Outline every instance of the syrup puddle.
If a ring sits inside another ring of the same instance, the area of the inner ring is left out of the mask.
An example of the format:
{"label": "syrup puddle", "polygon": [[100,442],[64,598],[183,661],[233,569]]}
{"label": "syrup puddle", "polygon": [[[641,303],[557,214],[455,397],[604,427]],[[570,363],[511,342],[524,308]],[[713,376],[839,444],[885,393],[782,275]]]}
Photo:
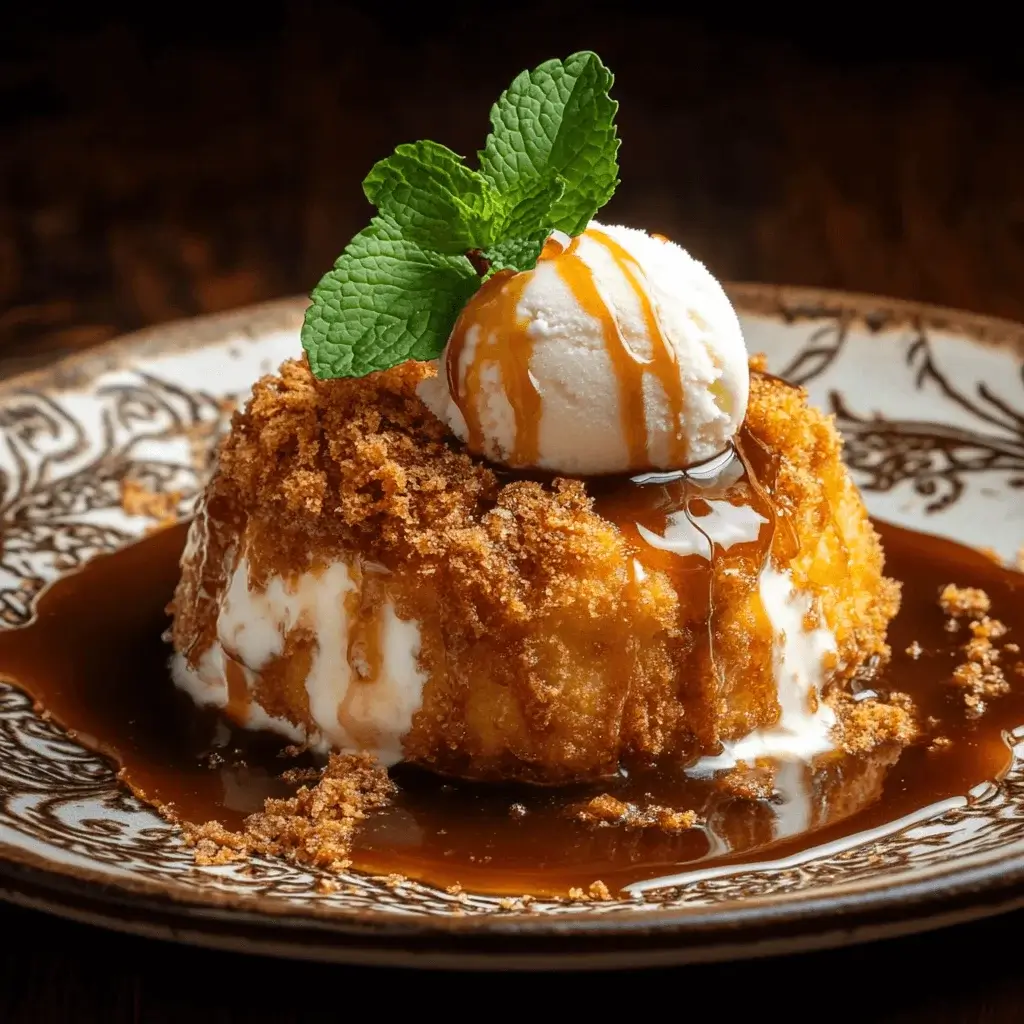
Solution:
{"label": "syrup puddle", "polygon": [[[631,773],[602,784],[558,789],[454,783],[404,765],[392,770],[400,791],[393,805],[368,820],[359,833],[352,860],[356,869],[375,874],[397,874],[443,887],[459,882],[466,890],[502,894],[559,894],[601,878],[612,892],[640,893],[666,885],[717,877],[743,864],[784,866],[880,837],[966,803],[978,784],[1001,778],[1012,762],[1010,732],[1024,723],[1024,678],[1013,671],[1015,656],[1003,656],[1012,693],[990,702],[987,713],[975,721],[965,715],[961,692],[948,682],[966,635],[946,632],[936,597],[945,583],[984,588],[992,598],[992,615],[1007,624],[1009,642],[1024,639],[1024,577],[959,544],[878,523],[887,554],[887,573],[904,583],[903,608],[889,629],[894,659],[870,684],[872,690],[907,692],[949,746],[929,752],[927,739],[900,752],[886,748],[861,757],[828,755],[809,768],[797,762],[781,763],[772,799],[742,798],[721,789],[714,778],[689,778],[684,769]],[[230,728],[212,712],[199,712],[169,681],[165,606],[176,584],[185,526],[152,535],[59,581],[42,596],[32,625],[0,634],[0,674],[27,692],[84,743],[124,768],[127,783],[139,794],[157,805],[172,804],[183,819],[200,822],[216,818],[234,829],[269,796],[287,796],[294,788],[279,777],[284,770],[312,762],[281,757],[282,739]],[[672,836],[658,829],[588,828],[566,816],[566,807],[605,792],[622,801],[696,810],[707,824]],[[916,640],[925,652],[916,660],[904,652]]]}

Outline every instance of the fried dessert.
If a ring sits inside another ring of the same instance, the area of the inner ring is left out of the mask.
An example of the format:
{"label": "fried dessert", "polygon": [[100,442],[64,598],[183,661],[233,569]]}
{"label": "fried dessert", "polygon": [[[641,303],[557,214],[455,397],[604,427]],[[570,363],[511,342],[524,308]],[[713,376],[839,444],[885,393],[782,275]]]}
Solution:
{"label": "fried dessert", "polygon": [[886,659],[885,629],[898,607],[898,587],[884,576],[880,543],[841,461],[836,428],[801,392],[749,361],[740,323],[722,287],[703,265],[665,237],[593,220],[616,185],[614,103],[606,96],[611,77],[593,54],[579,54],[521,75],[497,103],[478,172],[434,142],[401,147],[369,173],[363,188],[379,212],[315,289],[302,332],[306,355],[260,381],[231,428],[191,530],[173,606],[174,679],[200,704],[221,707],[236,724],[273,731],[317,750],[372,754],[388,765],[404,760],[454,777],[555,784],[606,777],[631,766],[689,765],[701,772],[774,757],[808,760],[840,744],[835,706],[853,675]]}
{"label": "fried dessert", "polygon": [[[741,426],[716,455],[687,470],[666,471],[613,440],[634,423],[626,402],[587,412],[609,435],[588,460],[594,470],[602,448],[621,465],[589,477],[523,472],[543,449],[549,403],[564,421],[568,402],[557,388],[559,367],[529,374],[530,314],[505,319],[540,274],[571,260],[598,276],[571,246],[548,254],[532,272],[493,278],[462,315],[441,368],[415,361],[361,378],[320,380],[298,359],[260,381],[244,411],[237,414],[192,529],[173,606],[177,679],[199,703],[222,706],[236,722],[269,729],[322,749],[372,752],[389,764],[405,759],[456,776],[554,783],[605,776],[628,764],[717,757],[722,764],[774,754],[810,756],[829,748],[835,717],[827,698],[865,665],[886,658],[885,630],[898,605],[898,587],[884,576],[880,544],[840,458],[840,441],[831,420],[807,404],[805,393],[752,367],[748,387],[732,386],[746,407]],[[655,309],[654,331],[625,338],[628,325],[606,306],[582,328],[606,342],[606,317],[626,344],[683,348],[691,339],[677,340],[637,257],[618,272]],[[513,412],[506,423],[481,411],[480,390],[495,371]],[[709,323],[697,311],[684,325],[707,355],[713,384],[722,380]],[[462,443],[435,413],[438,391],[465,414]],[[537,387],[536,408],[527,413],[517,366],[501,362],[512,349]],[[679,424],[665,435],[686,445],[689,395],[663,418]],[[554,433],[565,454],[580,461],[586,439],[573,443],[566,427]],[[460,336],[489,330],[468,358]],[[515,472],[475,454],[482,449],[519,467]],[[577,347],[576,368],[596,372]],[[549,303],[546,344],[556,328]],[[650,378],[637,355],[635,377]]]}
{"label": "fried dessert", "polygon": [[314,290],[295,357],[258,383],[234,419],[191,525],[172,523],[182,495],[155,493],[141,477],[123,480],[122,511],[151,520],[156,530],[48,586],[31,623],[0,636],[0,667],[46,717],[118,764],[118,780],[177,827],[200,867],[280,857],[310,873],[318,895],[360,893],[350,872],[395,889],[424,884],[454,912],[527,912],[536,900],[679,899],[680,889],[767,857],[779,864],[844,848],[874,854],[883,832],[930,820],[1005,777],[1024,706],[1019,575],[952,541],[870,520],[844,467],[834,423],[753,355],[726,294],[706,268],[666,237],[595,220],[617,183],[611,77],[592,53],[526,71],[497,102],[477,170],[434,142],[402,146],[370,171],[363,188],[377,212]]}

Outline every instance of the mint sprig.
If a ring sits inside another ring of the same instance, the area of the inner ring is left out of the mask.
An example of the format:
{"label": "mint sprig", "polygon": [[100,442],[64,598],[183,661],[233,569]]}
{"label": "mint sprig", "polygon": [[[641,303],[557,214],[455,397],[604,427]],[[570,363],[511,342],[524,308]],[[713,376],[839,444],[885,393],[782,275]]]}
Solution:
{"label": "mint sprig", "polygon": [[440,144],[428,140],[399,146],[391,156],[377,163],[363,181],[363,192],[382,214],[392,219],[406,239],[438,252],[449,254],[465,254],[467,250],[486,247],[491,242],[495,218],[504,210],[504,198],[486,177],[466,166],[458,155]]}
{"label": "mint sprig", "polygon": [[313,373],[319,378],[356,377],[412,359],[426,360],[438,356],[437,338],[447,336],[462,307],[479,286],[479,278],[466,258],[438,253],[404,237],[396,221],[380,215],[355,237],[314,291],[302,330],[302,339]]}
{"label": "mint sprig", "polygon": [[302,341],[314,374],[321,378],[360,376],[412,359],[424,360],[439,357],[461,309],[486,277],[498,272],[532,270],[550,233],[556,229],[577,236],[612,195],[617,184],[616,103],[608,97],[613,77],[594,53],[582,52],[520,74],[491,109],[492,130],[479,156],[480,170],[473,170],[453,151],[429,140],[403,145],[373,167],[362,184],[365,194],[378,211],[368,227],[355,236],[313,292],[302,330]]}
{"label": "mint sprig", "polygon": [[596,211],[609,201],[617,185],[617,154],[619,143],[614,122],[618,104],[608,96],[614,78],[594,53],[580,52],[563,61],[549,60],[534,70],[520,74],[491,110],[492,131],[479,155],[482,175],[501,193],[513,200],[534,182],[560,176],[565,182],[564,195],[546,212],[551,227],[575,236],[584,230]]}

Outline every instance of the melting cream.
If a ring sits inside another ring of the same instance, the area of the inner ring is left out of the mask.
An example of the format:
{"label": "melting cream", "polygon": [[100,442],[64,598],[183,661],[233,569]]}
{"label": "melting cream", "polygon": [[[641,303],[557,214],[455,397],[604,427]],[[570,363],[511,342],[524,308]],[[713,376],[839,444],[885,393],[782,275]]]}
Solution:
{"label": "melting cream", "polygon": [[[201,657],[196,668],[192,668],[182,654],[176,652],[171,658],[171,673],[173,682],[198,705],[225,709],[228,703],[229,694],[223,648],[216,642]],[[250,700],[244,711],[244,720],[238,723],[249,729],[275,732],[295,743],[305,742],[307,738],[306,729],[283,718],[271,716],[258,704]],[[251,673],[244,669],[247,685],[251,688],[252,682]]]}
{"label": "melting cream", "polygon": [[184,655],[176,652],[173,656],[171,662],[172,679],[176,686],[188,695],[197,705],[220,708],[226,707],[228,700],[228,688],[226,680],[223,651],[219,644],[214,644],[204,652],[195,668],[191,667]]}
{"label": "melting cream", "polygon": [[713,545],[726,550],[735,544],[756,542],[761,526],[768,520],[750,506],[733,504],[724,500],[707,500],[708,514],[693,519],[688,511],[680,510],[669,514],[664,534],[660,536],[638,523],[637,530],[646,543],[655,548],[672,552],[681,556],[697,554],[708,560],[712,559]]}
{"label": "melting cream", "polygon": [[[305,739],[316,749],[346,752],[369,751],[387,766],[402,760],[402,740],[420,706],[427,677],[418,663],[421,641],[418,623],[401,619],[390,601],[385,601],[377,612],[375,626],[379,631],[379,664],[372,667],[357,646],[350,651],[351,616],[345,598],[358,590],[350,565],[340,561],[320,572],[309,572],[290,578],[272,577],[263,590],[250,587],[248,560],[239,559],[222,597],[217,623],[217,639],[193,671],[179,655],[173,661],[174,682],[200,704],[225,708],[231,696],[227,678],[230,660],[242,669],[249,701],[243,725],[274,730],[295,741]],[[315,728],[307,735],[293,723],[268,715],[253,697],[260,672],[284,653],[287,637],[297,626],[309,631],[317,641],[305,683],[310,717]]]}
{"label": "melting cream", "polygon": [[734,767],[740,760],[749,763],[764,757],[807,762],[817,755],[834,749],[833,732],[836,720],[833,710],[820,698],[824,681],[824,660],[827,654],[836,650],[835,636],[826,628],[806,629],[805,620],[812,607],[812,597],[795,589],[790,574],[766,565],[760,574],[759,591],[773,634],[773,669],[780,712],[779,719],[773,726],[756,730],[737,740],[724,743],[722,754],[701,759],[689,769],[692,774],[705,774]]}

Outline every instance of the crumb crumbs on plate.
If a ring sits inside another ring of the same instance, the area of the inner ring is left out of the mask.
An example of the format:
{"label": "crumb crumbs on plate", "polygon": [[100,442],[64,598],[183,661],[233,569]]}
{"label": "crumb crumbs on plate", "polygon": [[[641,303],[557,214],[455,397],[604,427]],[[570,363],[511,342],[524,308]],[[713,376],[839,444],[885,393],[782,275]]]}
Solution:
{"label": "crumb crumbs on plate", "polygon": [[950,583],[940,590],[939,603],[943,611],[949,616],[956,619],[965,618],[978,618],[987,614],[991,608],[991,604],[988,594],[981,589],[969,587],[962,588]]}
{"label": "crumb crumbs on plate", "polygon": [[537,909],[534,905],[536,901],[534,897],[527,894],[516,897],[503,897],[498,900],[498,911],[504,913],[533,913]]}
{"label": "crumb crumbs on plate", "polygon": [[[282,857],[294,863],[334,872],[345,871],[351,864],[349,856],[357,826],[370,814],[386,806],[396,790],[386,771],[367,755],[332,755],[313,787],[303,785],[292,798],[267,798],[263,811],[247,816],[242,832],[233,832],[214,820],[202,824],[182,823],[185,842],[194,849],[196,863],[201,866],[225,864],[256,854]],[[392,878],[404,880],[401,876],[387,876],[389,886]]]}
{"label": "crumb crumbs on plate", "polygon": [[628,830],[645,829],[657,829],[669,834],[677,834],[695,827],[701,822],[694,810],[678,810],[655,804],[645,807],[619,800],[606,792],[584,803],[572,805],[568,810],[569,816],[580,823],[594,827],[620,826]]}
{"label": "crumb crumbs on plate", "polygon": [[140,481],[126,477],[121,483],[121,507],[128,516],[147,518],[156,521],[151,530],[162,529],[175,523],[178,516],[178,508],[183,496],[181,491],[160,492],[152,490]]}
{"label": "crumb crumbs on plate", "polygon": [[913,741],[918,735],[915,704],[909,695],[898,691],[893,691],[888,696],[888,701],[873,699],[859,701],[844,700],[836,706],[838,736],[840,748],[847,754],[865,754],[885,744],[894,743],[905,745]]}
{"label": "crumb crumbs on plate", "polygon": [[[1001,662],[1001,652],[994,642],[1007,634],[1007,628],[1002,621],[990,617],[991,601],[986,591],[976,588],[961,588],[949,583],[939,594],[939,604],[944,613],[950,616],[949,623],[966,619],[971,636],[959,649],[964,659],[953,670],[951,676],[952,683],[961,689],[968,718],[977,718],[986,712],[988,701],[1009,693],[1010,685]],[[1007,644],[1004,649],[1018,649],[1016,644]]]}

